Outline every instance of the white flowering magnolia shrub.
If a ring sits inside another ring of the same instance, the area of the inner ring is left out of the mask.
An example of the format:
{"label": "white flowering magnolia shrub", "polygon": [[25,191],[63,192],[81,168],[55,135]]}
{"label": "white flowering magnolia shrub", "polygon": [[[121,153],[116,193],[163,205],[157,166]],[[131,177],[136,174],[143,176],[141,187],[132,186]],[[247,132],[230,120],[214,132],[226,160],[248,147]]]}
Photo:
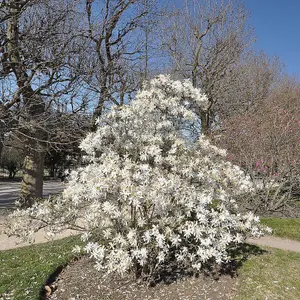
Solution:
{"label": "white flowering magnolia shrub", "polygon": [[[95,259],[97,268],[106,272],[117,272],[121,274],[134,269],[138,275],[148,275],[171,262],[178,266],[199,271],[207,263],[221,263],[228,260],[228,250],[243,242],[246,236],[261,236],[262,232],[259,226],[259,219],[251,213],[244,215],[239,214],[234,198],[251,190],[251,184],[241,169],[224,159],[226,152],[210,144],[206,138],[199,136],[199,112],[206,109],[208,105],[207,97],[198,89],[193,88],[189,81],[179,82],[162,75],[151,81],[146,89],[138,92],[135,101],[128,105],[113,108],[98,120],[98,130],[88,135],[81,144],[81,148],[86,154],[87,165],[72,173],[69,183],[62,196],[54,201],[49,199],[26,210],[15,212],[14,217],[20,220],[13,225],[13,232],[21,235],[23,227],[29,225],[32,233],[47,224],[50,234],[69,228],[85,231],[81,237],[86,242],[83,250]],[[74,249],[81,251],[79,246]]]}

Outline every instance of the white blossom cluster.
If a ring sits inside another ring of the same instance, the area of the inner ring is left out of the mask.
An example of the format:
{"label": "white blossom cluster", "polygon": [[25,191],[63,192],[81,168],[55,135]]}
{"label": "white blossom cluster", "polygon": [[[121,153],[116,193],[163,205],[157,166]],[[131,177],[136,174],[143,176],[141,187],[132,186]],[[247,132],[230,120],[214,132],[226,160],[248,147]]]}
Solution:
{"label": "white blossom cluster", "polygon": [[[81,145],[82,150],[86,153],[87,165],[72,173],[69,183],[62,196],[54,201],[50,199],[25,211],[18,211],[13,215],[20,218],[19,223],[14,223],[14,233],[21,233],[21,229],[27,226],[25,216],[31,216],[30,231],[37,230],[40,225],[47,224],[53,233],[71,227],[83,230],[82,240],[86,242],[83,250],[95,259],[97,269],[122,274],[137,267],[148,274],[162,265],[175,260],[178,265],[200,271],[202,266],[209,262],[221,263],[228,259],[227,250],[244,241],[246,235],[255,236],[262,235],[258,218],[251,213],[244,215],[239,214],[234,196],[251,191],[251,182],[240,169],[224,159],[226,152],[212,145],[203,137],[192,143],[186,132],[192,130],[198,119],[197,112],[207,109],[208,103],[206,96],[198,89],[193,88],[189,81],[173,81],[167,76],[161,75],[150,82],[148,88],[137,93],[136,100],[129,105],[114,108],[98,120],[98,130],[88,135]],[[80,247],[76,247],[74,251],[80,251]]]}

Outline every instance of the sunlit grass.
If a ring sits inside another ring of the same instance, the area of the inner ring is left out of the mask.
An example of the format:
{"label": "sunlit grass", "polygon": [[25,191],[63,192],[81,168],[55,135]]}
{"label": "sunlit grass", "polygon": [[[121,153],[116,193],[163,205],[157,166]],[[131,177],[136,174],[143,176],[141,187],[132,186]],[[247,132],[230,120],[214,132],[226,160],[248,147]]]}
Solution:
{"label": "sunlit grass", "polygon": [[300,219],[298,218],[285,219],[277,218],[262,218],[261,221],[264,224],[272,228],[273,230],[273,235],[280,237],[287,238],[300,241]]}
{"label": "sunlit grass", "polygon": [[276,300],[282,299],[296,300],[300,299],[300,253],[293,252],[274,249],[268,249],[268,252],[264,254],[250,257],[243,265],[239,271],[238,282],[238,293],[235,300],[267,300],[265,299]]}
{"label": "sunlit grass", "polygon": [[[69,237],[67,238],[43,244],[29,246],[5,251],[0,251],[0,300],[1,296],[5,299],[13,299],[18,300],[31,299],[29,300],[39,299],[40,290],[43,288],[43,285],[49,276],[60,266],[65,264],[71,260],[73,256],[71,251],[74,246],[80,242],[79,237]],[[9,297],[4,295],[11,295]]]}

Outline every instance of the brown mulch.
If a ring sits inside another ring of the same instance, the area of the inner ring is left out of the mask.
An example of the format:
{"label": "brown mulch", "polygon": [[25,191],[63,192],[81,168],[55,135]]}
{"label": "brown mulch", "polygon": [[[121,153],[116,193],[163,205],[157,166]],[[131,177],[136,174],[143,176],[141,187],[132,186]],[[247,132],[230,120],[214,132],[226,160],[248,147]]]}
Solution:
{"label": "brown mulch", "polygon": [[50,296],[44,298],[51,300],[95,299],[100,300],[125,300],[129,299],[152,300],[183,300],[204,299],[219,300],[233,299],[236,291],[237,281],[236,277],[231,275],[221,275],[216,278],[202,275],[197,277],[193,276],[186,276],[168,283],[164,282],[158,283],[152,287],[147,286],[147,284],[143,282],[138,283],[133,276],[128,275],[125,279],[114,275],[105,276],[94,268],[94,263],[89,259],[84,257],[67,266],[60,274],[54,283],[50,286],[53,292]]}

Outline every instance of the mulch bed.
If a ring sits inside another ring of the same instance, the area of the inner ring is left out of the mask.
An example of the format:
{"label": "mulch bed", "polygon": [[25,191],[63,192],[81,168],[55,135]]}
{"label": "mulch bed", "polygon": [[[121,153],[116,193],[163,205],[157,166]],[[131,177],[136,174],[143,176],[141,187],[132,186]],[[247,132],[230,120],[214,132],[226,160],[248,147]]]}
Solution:
{"label": "mulch bed", "polygon": [[80,259],[71,263],[59,274],[54,283],[51,284],[52,294],[44,299],[51,300],[95,299],[100,300],[104,299],[115,300],[139,299],[142,300],[183,300],[204,299],[219,300],[233,299],[236,292],[237,280],[236,276],[226,274],[212,277],[203,275],[197,276],[182,276],[179,279],[168,282],[164,281],[150,287],[144,282],[137,282],[133,276],[129,275],[124,278],[114,275],[105,276],[96,270],[92,261],[86,257]]}

